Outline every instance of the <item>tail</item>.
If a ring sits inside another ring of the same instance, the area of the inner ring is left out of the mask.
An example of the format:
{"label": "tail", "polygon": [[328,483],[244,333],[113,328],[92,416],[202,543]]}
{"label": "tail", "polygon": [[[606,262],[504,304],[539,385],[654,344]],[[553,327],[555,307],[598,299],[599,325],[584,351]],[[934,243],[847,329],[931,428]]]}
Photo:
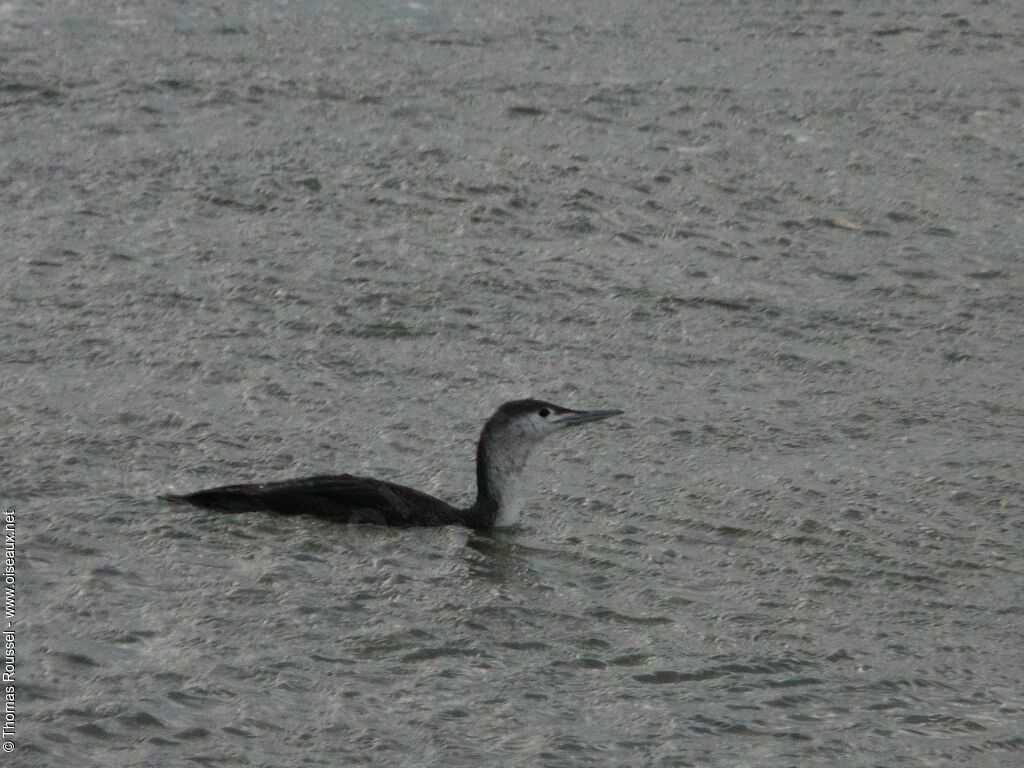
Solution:
{"label": "tail", "polygon": [[168,502],[178,504],[187,504],[203,508],[231,512],[241,512],[256,511],[267,508],[251,494],[251,487],[241,486],[229,486],[180,495],[173,494],[159,495],[159,499]]}

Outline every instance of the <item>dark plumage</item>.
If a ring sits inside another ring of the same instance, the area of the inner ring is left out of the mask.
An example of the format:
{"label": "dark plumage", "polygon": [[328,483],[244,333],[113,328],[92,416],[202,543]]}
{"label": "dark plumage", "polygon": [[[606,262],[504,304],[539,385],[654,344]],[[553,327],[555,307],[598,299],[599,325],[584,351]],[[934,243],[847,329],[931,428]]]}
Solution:
{"label": "dark plumage", "polygon": [[165,500],[230,512],[268,511],[286,515],[309,514],[345,523],[369,523],[393,526],[435,526],[459,524],[474,528],[514,524],[519,514],[518,481],[532,448],[545,436],[568,426],[606,418],[621,411],[576,411],[541,401],[529,399],[509,402],[502,405],[483,427],[477,449],[477,500],[468,508],[456,508],[428,494],[400,485],[372,478],[349,475],[326,475],[267,483],[231,485],[202,490],[190,494],[163,496]]}
{"label": "dark plumage", "polygon": [[343,474],[317,476],[266,483],[222,486],[179,496],[164,496],[165,500],[189,503],[196,506],[230,512],[268,511],[286,515],[306,514],[329,519],[342,523],[367,523],[401,527],[415,525],[435,526],[466,522],[465,512],[425,493],[400,485],[372,478]]}

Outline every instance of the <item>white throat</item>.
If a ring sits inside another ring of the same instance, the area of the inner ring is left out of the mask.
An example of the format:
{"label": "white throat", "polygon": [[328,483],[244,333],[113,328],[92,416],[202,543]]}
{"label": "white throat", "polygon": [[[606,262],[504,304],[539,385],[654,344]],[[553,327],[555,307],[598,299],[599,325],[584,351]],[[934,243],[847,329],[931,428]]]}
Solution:
{"label": "white throat", "polygon": [[504,476],[502,484],[498,487],[498,512],[494,525],[501,527],[515,526],[519,521],[521,513],[520,480],[519,473]]}
{"label": "white throat", "polygon": [[491,497],[497,504],[497,513],[493,524],[502,527],[512,526],[518,523],[522,509],[522,477],[530,454],[535,444],[535,441],[510,440],[505,442],[496,441],[489,447],[487,472]]}

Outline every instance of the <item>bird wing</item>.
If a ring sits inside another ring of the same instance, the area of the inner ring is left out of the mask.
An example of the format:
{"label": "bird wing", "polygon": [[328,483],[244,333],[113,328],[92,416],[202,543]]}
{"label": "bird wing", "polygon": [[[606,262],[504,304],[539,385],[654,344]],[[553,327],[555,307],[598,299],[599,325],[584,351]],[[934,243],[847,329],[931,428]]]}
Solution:
{"label": "bird wing", "polygon": [[168,497],[171,501],[181,501],[207,508],[233,512],[254,511],[272,511],[282,514],[308,514],[346,523],[369,523],[394,526],[423,525],[442,525],[458,521],[458,511],[439,499],[411,488],[371,478],[343,474],[326,475],[267,483],[233,485],[213,488],[182,496]]}

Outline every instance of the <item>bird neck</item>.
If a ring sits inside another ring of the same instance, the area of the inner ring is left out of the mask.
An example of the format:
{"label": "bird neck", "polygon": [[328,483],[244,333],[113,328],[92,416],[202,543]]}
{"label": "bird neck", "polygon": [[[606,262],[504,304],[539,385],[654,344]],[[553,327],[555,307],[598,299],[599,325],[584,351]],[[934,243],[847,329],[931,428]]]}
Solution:
{"label": "bird neck", "polygon": [[485,428],[477,447],[477,497],[469,513],[482,527],[514,525],[518,522],[521,510],[521,478],[533,445],[523,441],[504,441]]}

